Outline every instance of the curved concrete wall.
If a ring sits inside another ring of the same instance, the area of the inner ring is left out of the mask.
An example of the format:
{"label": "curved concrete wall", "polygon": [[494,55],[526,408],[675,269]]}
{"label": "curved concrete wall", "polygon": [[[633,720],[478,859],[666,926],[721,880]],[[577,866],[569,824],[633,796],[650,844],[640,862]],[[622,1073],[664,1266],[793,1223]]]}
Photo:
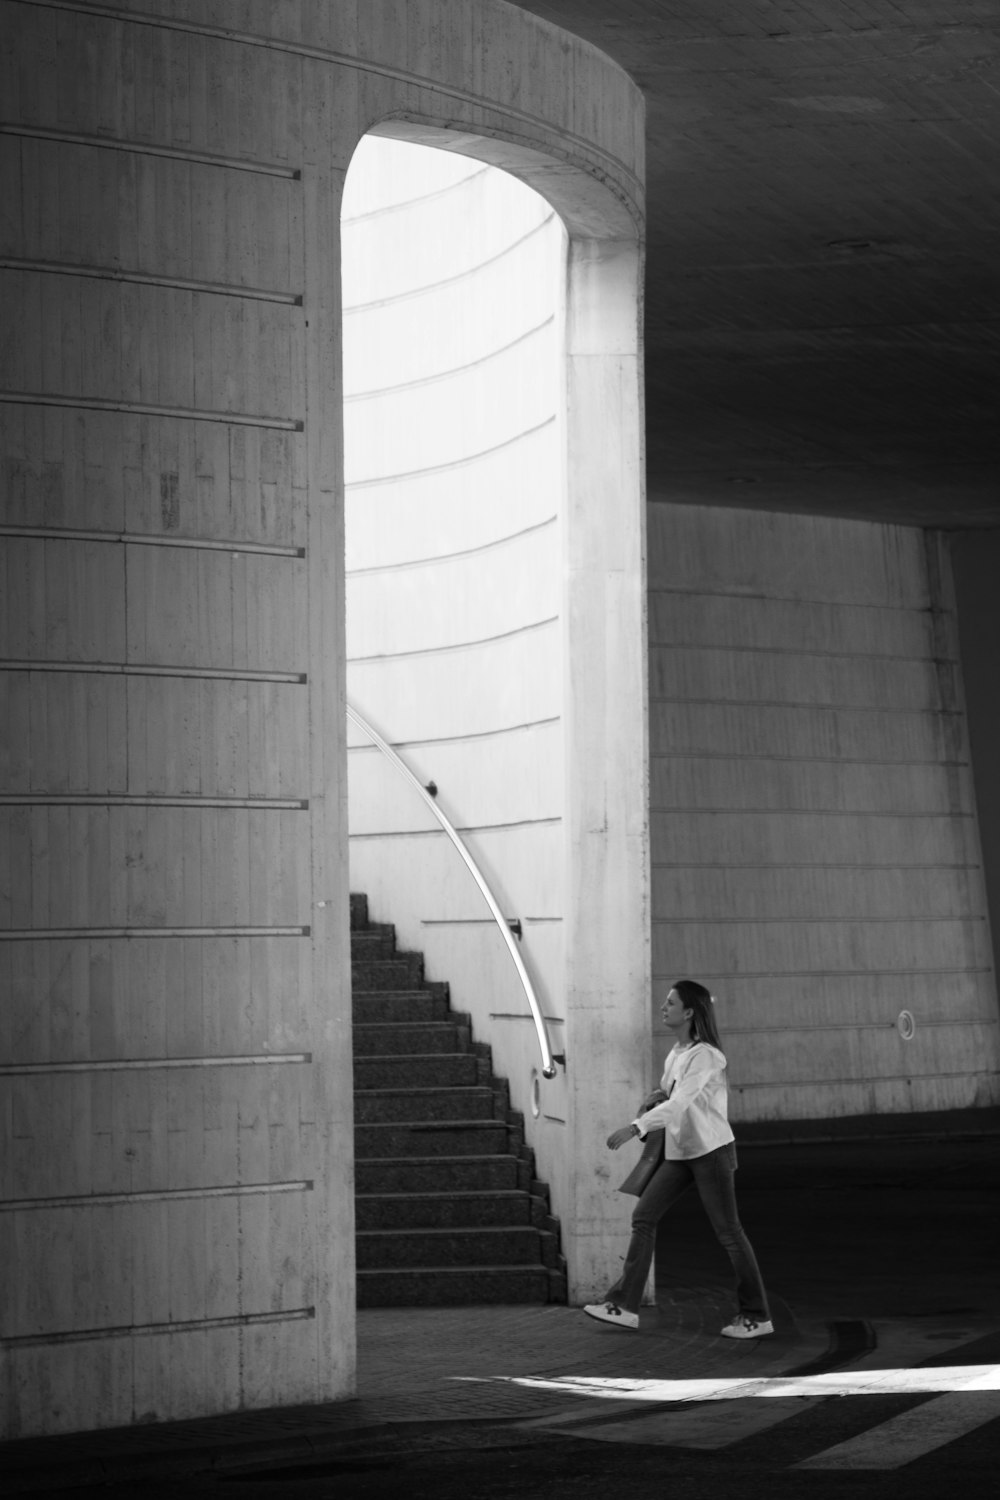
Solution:
{"label": "curved concrete wall", "polygon": [[[919,530],[826,519],[653,505],[650,518],[651,791],[654,974],[658,990],[687,973],[714,989],[730,1065],[734,1118],[752,1121],[953,1109],[998,1103],[1000,1056],[992,959],[947,553]],[[896,1025],[905,1010],[917,1028],[908,1040]],[[657,1067],[668,1042],[660,1032],[652,1045]]]}
{"label": "curved concrete wall", "polygon": [[[349,1395],[354,1386],[352,1136],[345,778],[339,227],[340,189],[357,142],[376,122],[445,122],[473,153],[542,180],[577,234],[581,289],[603,276],[630,290],[614,338],[625,406],[639,410],[634,308],[642,113],[634,86],[601,55],[507,5],[485,0],[371,0],[363,6],[144,0],[90,10],[63,0],[13,0],[0,15],[0,235],[5,656],[0,687],[10,731],[2,930],[4,1147],[0,1209],[5,1306],[2,1411],[9,1436]],[[593,331],[583,300],[577,333],[579,424],[592,426],[586,372]],[[623,466],[639,442],[636,422],[604,466]],[[591,665],[584,705],[611,673],[603,657]],[[596,546],[576,559],[578,578],[603,567]],[[618,842],[627,868],[636,869],[636,838]],[[639,651],[626,672],[634,701]]]}
{"label": "curved concrete wall", "polygon": [[[351,701],[396,745],[423,782],[435,781],[441,806],[459,829],[508,915],[523,922],[522,952],[548,1019],[553,1051],[566,1050],[566,1006],[562,958],[565,762],[563,723],[564,334],[566,234],[551,205],[513,176],[475,161],[378,136],[360,144],[345,189],[343,220],[348,693]],[[568,1159],[564,1077],[540,1085],[541,1117],[532,1119],[532,1080],[541,1072],[538,1044],[517,974],[478,889],[438,823],[382,756],[357,733],[349,771],[352,886],[369,894],[374,915],[395,921],[401,944],[425,951],[429,975],[450,980],[454,1007],[472,1015],[476,1038],[489,1041],[557,1200],[564,1196]]]}

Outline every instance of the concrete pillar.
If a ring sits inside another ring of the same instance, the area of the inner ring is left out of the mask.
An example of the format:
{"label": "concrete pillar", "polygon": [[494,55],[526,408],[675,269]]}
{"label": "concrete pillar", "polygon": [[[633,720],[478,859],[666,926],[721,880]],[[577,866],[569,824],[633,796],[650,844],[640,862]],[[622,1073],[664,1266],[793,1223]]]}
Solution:
{"label": "concrete pillar", "polygon": [[16,4],[5,11],[4,198],[24,211],[4,218],[3,526],[6,561],[2,684],[10,749],[3,795],[3,1089],[10,1136],[2,1154],[3,1414],[12,1435],[343,1396],[353,1389],[352,1100],[344,806],[341,460],[336,257],[341,172],[327,132],[336,94],[330,69],[280,50],[240,45],[173,15],[147,21]]}
{"label": "concrete pillar", "polygon": [[638,365],[638,256],[634,241],[575,241],[570,254],[567,320],[567,511],[565,527],[566,966],[568,1125],[571,1144],[571,1182],[566,1241],[572,1301],[599,1298],[613,1279],[628,1223],[627,1205],[615,1189],[628,1168],[604,1146],[609,1131],[629,1120],[649,1084],[650,987],[646,624],[645,619],[645,506],[643,501],[641,388]]}

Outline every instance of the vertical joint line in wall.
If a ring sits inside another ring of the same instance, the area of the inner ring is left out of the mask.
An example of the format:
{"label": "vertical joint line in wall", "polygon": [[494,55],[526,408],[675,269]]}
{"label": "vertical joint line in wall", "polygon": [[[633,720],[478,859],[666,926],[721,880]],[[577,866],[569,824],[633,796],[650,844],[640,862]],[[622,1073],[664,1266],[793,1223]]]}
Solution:
{"label": "vertical joint line in wall", "polygon": [[[972,762],[971,736],[968,722],[962,649],[952,549],[943,531],[925,529],[923,535],[935,666],[939,698],[943,703],[945,695],[946,654],[956,661],[947,677],[948,714],[941,717],[947,753],[952,762],[962,759],[967,765],[964,779],[959,765],[951,764],[946,767],[947,785],[951,807],[965,806],[965,796],[971,796],[972,834],[977,852],[976,860],[984,883],[986,878],[976,782]],[[992,961],[989,969],[996,990],[997,962],[997,935],[993,929],[991,906],[987,888],[984,915],[987,951]],[[950,614],[953,642],[946,639],[945,613]]]}
{"label": "vertical joint line in wall", "polygon": [[942,708],[953,713],[963,711],[956,690],[957,685],[947,665],[954,655],[946,633],[945,616],[950,613],[949,606],[954,604],[946,576],[942,553],[945,543],[939,533],[924,530],[924,547],[927,578],[933,659],[937,680],[939,698]]}
{"label": "vertical joint line in wall", "polygon": [[[122,546],[123,558],[123,638],[124,660],[127,664],[130,660],[129,623],[129,546],[125,541]],[[126,676],[123,686],[124,698],[124,734],[125,782],[126,794],[132,794],[131,777],[130,703],[130,687]],[[113,702],[113,692],[108,696]]]}
{"label": "vertical joint line in wall", "polygon": [[[960,682],[960,647],[949,639],[947,621],[949,617],[955,622],[955,602],[950,570],[950,560],[945,554],[946,543],[940,532],[924,530],[924,550],[928,592],[934,672],[940,709],[949,717],[942,720],[943,731],[947,738],[948,759],[954,761],[968,754],[965,708]],[[959,778],[958,769],[953,766],[948,771],[949,785]],[[953,623],[952,630],[957,631],[957,623]],[[957,656],[958,666],[951,664]],[[955,797],[960,797],[956,788]]]}
{"label": "vertical joint line in wall", "polygon": [[[236,1267],[237,1311],[241,1318],[244,1313],[244,1248],[243,1195],[239,1194],[236,1201],[236,1228],[235,1243]],[[244,1181],[242,1169],[242,1106],[238,1100],[236,1111],[236,1181],[240,1183]],[[242,1327],[237,1339],[238,1357],[238,1393],[241,1404],[244,1400],[245,1386],[245,1340]]]}

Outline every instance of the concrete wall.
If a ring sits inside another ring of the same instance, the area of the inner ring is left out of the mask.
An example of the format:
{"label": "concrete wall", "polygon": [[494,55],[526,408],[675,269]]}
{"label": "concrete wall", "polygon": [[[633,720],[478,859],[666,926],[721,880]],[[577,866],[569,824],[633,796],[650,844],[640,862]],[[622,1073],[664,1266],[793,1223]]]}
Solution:
{"label": "concrete wall", "polygon": [[1000,786],[995,769],[1000,760],[1000,701],[996,689],[997,654],[1000,641],[1000,600],[996,589],[1000,572],[1000,536],[997,532],[969,531],[945,536],[953,571],[977,810],[993,943],[1000,932]]}
{"label": "concrete wall", "polygon": [[[309,411],[336,408],[339,371],[329,352],[338,309],[325,262],[336,237],[339,175],[312,121],[331,88],[323,70],[166,23],[142,25],[31,5],[4,6],[4,126],[3,325],[4,722],[10,733],[3,806],[3,1095],[9,1135],[2,1157],[3,1419],[8,1433],[51,1431],[346,1394],[353,1385],[351,1095],[339,667],[319,647],[337,636],[342,604],[338,425],[309,422]],[[250,109],[254,96],[286,100],[284,109]]]}
{"label": "concrete wall", "polygon": [[[377,136],[361,142],[348,175],[343,214],[348,699],[397,747],[424,784],[435,781],[440,805],[462,834],[507,915],[521,920],[523,955],[547,1017],[553,1051],[565,1051],[565,990],[562,957],[565,762],[563,723],[564,338],[566,231],[549,203],[515,177],[471,159]],[[521,984],[484,899],[441,826],[370,741],[352,729],[349,766],[352,887],[367,892],[374,917],[394,921],[400,944],[424,951],[429,975],[450,980],[455,1009],[471,1013],[476,1038],[491,1041],[496,1065],[526,1115],[541,1169],[560,1193],[567,1171],[565,1074],[540,1085],[541,1116],[531,1117],[532,1080],[540,1075],[539,1049]]]}
{"label": "concrete wall", "polygon": [[[937,539],[915,530],[822,519],[656,505],[650,507],[651,794],[654,985],[687,975],[703,979],[717,993],[720,1023],[730,1059],[734,1118],[757,1120],[942,1109],[996,1103],[1000,1095],[995,993],[948,560]],[[907,1042],[896,1027],[901,1010],[911,1012],[917,1031]],[[658,1068],[667,1039],[654,1031],[653,1068]]]}
{"label": "concrete wall", "polygon": [[[2,509],[5,593],[3,708],[8,726],[0,945],[4,1114],[0,1227],[5,1303],[1,1407],[8,1436],[349,1395],[354,1383],[350,1056],[347,915],[339,240],[340,191],[357,142],[377,122],[447,123],[464,149],[543,181],[591,261],[635,267],[641,196],[641,103],[629,80],[592,49],[492,0],[371,0],[363,6],[144,0],[93,13],[66,1],[15,0],[2,8],[0,170]],[[621,452],[638,451],[634,271],[631,354],[624,358],[632,419]],[[600,1069],[634,1069],[628,1043]],[[637,866],[627,840],[610,837],[630,870]]]}

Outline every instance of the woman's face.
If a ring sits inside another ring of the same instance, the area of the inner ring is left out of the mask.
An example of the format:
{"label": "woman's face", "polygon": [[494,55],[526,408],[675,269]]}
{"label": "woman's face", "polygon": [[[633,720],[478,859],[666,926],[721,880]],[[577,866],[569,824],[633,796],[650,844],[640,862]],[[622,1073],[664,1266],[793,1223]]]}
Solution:
{"label": "woman's face", "polygon": [[693,1011],[685,1006],[676,989],[672,988],[669,992],[661,1008],[661,1013],[664,1024],[670,1031],[681,1031],[693,1016]]}

